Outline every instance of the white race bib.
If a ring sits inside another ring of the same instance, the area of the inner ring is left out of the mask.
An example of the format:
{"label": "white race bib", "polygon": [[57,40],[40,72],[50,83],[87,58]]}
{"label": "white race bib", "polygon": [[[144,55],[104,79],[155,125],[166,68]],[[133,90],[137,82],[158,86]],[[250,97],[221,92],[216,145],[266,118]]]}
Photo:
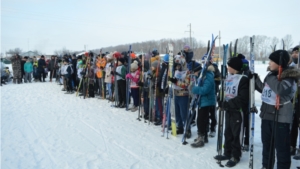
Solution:
{"label": "white race bib", "polygon": [[238,94],[238,88],[240,81],[243,76],[244,75],[236,74],[235,75],[231,75],[227,76],[226,80],[225,81],[225,88],[226,86],[225,95],[225,100],[227,101],[231,99],[236,97]]}

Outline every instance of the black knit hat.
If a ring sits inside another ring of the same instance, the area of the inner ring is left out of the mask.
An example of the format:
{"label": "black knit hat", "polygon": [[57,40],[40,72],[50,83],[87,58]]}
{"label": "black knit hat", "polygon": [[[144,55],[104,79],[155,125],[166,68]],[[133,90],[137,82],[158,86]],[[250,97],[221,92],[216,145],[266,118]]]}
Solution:
{"label": "black knit hat", "polygon": [[232,58],[227,62],[228,66],[236,70],[237,71],[241,71],[243,67],[243,63],[242,58],[238,57],[234,57]]}
{"label": "black knit hat", "polygon": [[119,58],[118,60],[123,64],[124,64],[125,60],[124,58]]}
{"label": "black knit hat", "polygon": [[285,50],[277,50],[270,54],[269,59],[276,63],[278,65],[280,64],[279,59],[280,61],[280,55],[282,52],[282,57],[281,64],[282,62],[281,66],[284,68],[288,67],[288,63],[290,59],[290,57],[289,53]]}
{"label": "black knit hat", "polygon": [[297,51],[299,51],[299,47],[300,45],[295,46],[292,50],[292,52]]}

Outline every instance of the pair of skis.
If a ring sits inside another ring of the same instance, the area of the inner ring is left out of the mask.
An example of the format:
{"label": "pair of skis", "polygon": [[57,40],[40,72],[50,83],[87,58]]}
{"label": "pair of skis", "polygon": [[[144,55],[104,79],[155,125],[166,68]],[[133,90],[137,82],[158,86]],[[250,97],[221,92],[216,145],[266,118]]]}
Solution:
{"label": "pair of skis", "polygon": [[[193,117],[194,117],[195,113],[198,114],[198,109],[199,101],[201,96],[199,95],[193,95],[190,105],[188,114],[187,119],[185,125],[184,131],[182,139],[182,144],[185,145],[189,143],[186,141],[187,135],[187,131],[190,129],[190,125]],[[204,80],[203,76],[209,65],[210,59],[211,61],[212,56],[211,56],[215,42],[218,36],[215,37],[215,39],[213,34],[212,37],[211,48],[209,48],[206,59],[205,60],[203,67],[201,71],[201,73],[199,77],[195,82],[195,86],[202,86],[202,84]],[[194,78],[196,79],[195,76]]]}

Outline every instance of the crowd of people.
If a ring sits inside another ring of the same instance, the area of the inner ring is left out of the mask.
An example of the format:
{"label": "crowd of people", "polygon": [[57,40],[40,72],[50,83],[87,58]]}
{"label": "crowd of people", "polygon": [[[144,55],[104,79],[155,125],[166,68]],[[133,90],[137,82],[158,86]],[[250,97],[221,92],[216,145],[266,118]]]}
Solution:
{"label": "crowd of people", "polygon": [[[50,83],[55,77],[55,81],[63,86],[62,90],[67,94],[75,93],[85,98],[108,99],[115,108],[125,108],[127,102],[133,101],[131,111],[135,113],[142,104],[143,118],[158,126],[166,124],[165,112],[166,106],[165,101],[170,89],[174,94],[175,119],[177,128],[176,133],[180,135],[186,130],[187,138],[191,138],[192,134],[190,126],[186,129],[185,125],[188,119],[189,107],[192,95],[200,95],[198,113],[195,117],[191,117],[197,125],[197,137],[191,145],[195,148],[200,148],[208,144],[210,137],[216,137],[217,110],[225,110],[224,154],[215,156],[215,160],[228,160],[225,166],[232,167],[239,162],[243,151],[249,151],[249,107],[250,91],[249,87],[250,79],[255,78],[255,89],[261,93],[262,103],[260,110],[260,116],[262,120],[261,133],[263,148],[262,167],[267,168],[270,157],[270,143],[272,135],[272,131],[276,131],[275,143],[277,162],[277,168],[284,169],[290,168],[291,162],[291,156],[300,156],[300,150],[296,151],[298,131],[300,124],[300,115],[297,88],[297,83],[300,77],[300,70],[293,68],[298,64],[299,46],[294,47],[291,54],[284,50],[277,50],[270,54],[269,59],[268,74],[262,82],[257,74],[249,72],[249,63],[243,54],[237,54],[237,57],[229,57],[227,64],[227,75],[224,81],[226,85],[225,94],[222,96],[220,85],[222,80],[220,71],[217,64],[209,56],[205,55],[200,62],[193,61],[193,50],[187,44],[176,56],[163,55],[162,59],[155,48],[151,53],[137,55],[133,52],[109,52],[97,54],[92,52],[77,56],[66,55],[61,58],[53,55],[47,64],[43,55],[39,60],[35,58],[21,57],[17,54],[11,58],[13,66],[13,83],[28,83],[32,82],[31,75],[35,81],[45,82],[45,77],[49,75]],[[276,95],[280,96],[280,107],[278,114],[277,129],[273,129]],[[204,82],[200,85],[195,85],[195,81],[201,75]],[[173,68],[169,70],[169,64],[170,57],[174,57]],[[278,78],[279,66],[283,69],[280,79]],[[203,64],[208,68],[202,71]],[[225,97],[225,101],[221,102],[221,97]],[[125,95],[129,93],[129,100]],[[174,73],[171,77],[169,71]],[[151,119],[150,117],[152,112],[154,113]]]}

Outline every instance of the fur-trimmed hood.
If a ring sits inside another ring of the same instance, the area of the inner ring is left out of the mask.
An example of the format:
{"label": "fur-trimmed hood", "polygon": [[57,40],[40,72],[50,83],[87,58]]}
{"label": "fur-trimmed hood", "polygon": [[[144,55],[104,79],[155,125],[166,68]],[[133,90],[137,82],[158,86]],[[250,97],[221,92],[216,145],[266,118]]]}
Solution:
{"label": "fur-trimmed hood", "polygon": [[289,68],[284,69],[281,75],[281,77],[282,79],[287,78],[293,78],[294,80],[298,80],[300,77],[300,70],[296,68],[292,67],[287,67]]}
{"label": "fur-trimmed hood", "polygon": [[207,67],[207,71],[215,72],[215,69],[213,65],[212,64]]}

